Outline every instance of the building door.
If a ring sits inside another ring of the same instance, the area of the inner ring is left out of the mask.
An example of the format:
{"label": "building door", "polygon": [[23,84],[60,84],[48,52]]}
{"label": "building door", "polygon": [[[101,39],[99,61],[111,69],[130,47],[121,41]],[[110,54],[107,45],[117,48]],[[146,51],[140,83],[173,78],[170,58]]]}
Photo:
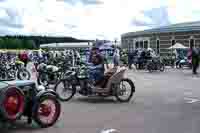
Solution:
{"label": "building door", "polygon": [[175,40],[172,40],[172,42],[171,46],[174,46],[176,42]]}
{"label": "building door", "polygon": [[157,40],[156,43],[156,53],[159,54],[160,54],[160,40]]}
{"label": "building door", "polygon": [[190,48],[191,48],[195,47],[195,43],[194,39],[190,39]]}
{"label": "building door", "polygon": [[143,41],[140,41],[139,48],[143,48]]}
{"label": "building door", "polygon": [[139,42],[137,40],[135,43],[135,49],[138,49],[139,47]]}
{"label": "building door", "polygon": [[148,41],[144,41],[144,49],[148,49]]}

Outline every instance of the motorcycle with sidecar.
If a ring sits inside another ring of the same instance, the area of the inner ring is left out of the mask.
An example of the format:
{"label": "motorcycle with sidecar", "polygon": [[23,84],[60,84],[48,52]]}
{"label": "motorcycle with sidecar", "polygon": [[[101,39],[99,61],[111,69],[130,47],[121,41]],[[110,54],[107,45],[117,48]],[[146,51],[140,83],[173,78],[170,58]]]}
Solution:
{"label": "motorcycle with sidecar", "polygon": [[[87,66],[83,62],[80,67],[74,68],[72,70],[68,70],[68,77],[59,81],[55,86],[55,90],[59,97],[61,101],[67,101],[71,99],[78,91],[80,95],[87,96],[91,96],[108,97],[115,96],[118,101],[123,102],[129,102],[135,92],[135,86],[132,80],[128,78],[125,77],[125,71],[128,70],[124,67],[116,67],[111,69],[107,72],[104,75],[104,79],[94,84],[94,83],[89,80],[89,74]],[[84,89],[84,94],[83,92]]]}
{"label": "motorcycle with sidecar", "polygon": [[0,81],[0,121],[8,123],[16,122],[16,120],[21,120],[22,116],[26,116],[28,124],[31,124],[33,120],[42,128],[46,128],[54,125],[58,119],[60,115],[61,109],[61,105],[57,97],[57,95],[53,90],[47,89],[41,86],[37,88],[35,83],[36,82],[27,80],[28,81]]}

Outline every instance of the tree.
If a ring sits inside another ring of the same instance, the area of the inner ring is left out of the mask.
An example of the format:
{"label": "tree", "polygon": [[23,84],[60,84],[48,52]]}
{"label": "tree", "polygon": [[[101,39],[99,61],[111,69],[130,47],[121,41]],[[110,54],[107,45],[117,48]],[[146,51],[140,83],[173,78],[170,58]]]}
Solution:
{"label": "tree", "polygon": [[0,48],[3,49],[5,48],[4,39],[0,38]]}

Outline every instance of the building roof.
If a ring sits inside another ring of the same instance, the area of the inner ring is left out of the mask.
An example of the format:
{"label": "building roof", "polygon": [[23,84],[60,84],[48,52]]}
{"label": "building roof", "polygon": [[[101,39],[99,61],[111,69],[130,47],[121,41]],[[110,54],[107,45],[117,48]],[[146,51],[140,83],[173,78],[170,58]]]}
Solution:
{"label": "building roof", "polygon": [[40,48],[88,48],[92,46],[92,44],[88,42],[81,42],[79,43],[56,43],[46,44],[40,45]]}
{"label": "building roof", "polygon": [[134,36],[141,35],[146,35],[160,33],[178,32],[182,32],[195,31],[200,31],[200,21],[195,21],[197,22],[192,22],[182,23],[170,25],[157,28],[141,31],[134,32],[130,32],[128,33],[122,34],[122,37]]}

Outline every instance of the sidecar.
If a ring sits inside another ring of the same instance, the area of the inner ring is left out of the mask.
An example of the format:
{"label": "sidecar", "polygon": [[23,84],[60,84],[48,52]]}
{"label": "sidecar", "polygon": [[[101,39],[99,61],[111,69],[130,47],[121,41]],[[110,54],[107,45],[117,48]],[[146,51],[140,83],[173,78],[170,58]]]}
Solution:
{"label": "sidecar", "polygon": [[0,81],[0,120],[3,122],[14,122],[17,120],[21,119],[22,116],[26,116],[28,124],[31,124],[33,119],[40,127],[45,128],[46,128],[51,126],[55,124],[58,119],[60,115],[61,110],[61,106],[56,94],[53,90],[47,89],[38,89],[34,81],[30,81],[28,80],[26,81]]}

